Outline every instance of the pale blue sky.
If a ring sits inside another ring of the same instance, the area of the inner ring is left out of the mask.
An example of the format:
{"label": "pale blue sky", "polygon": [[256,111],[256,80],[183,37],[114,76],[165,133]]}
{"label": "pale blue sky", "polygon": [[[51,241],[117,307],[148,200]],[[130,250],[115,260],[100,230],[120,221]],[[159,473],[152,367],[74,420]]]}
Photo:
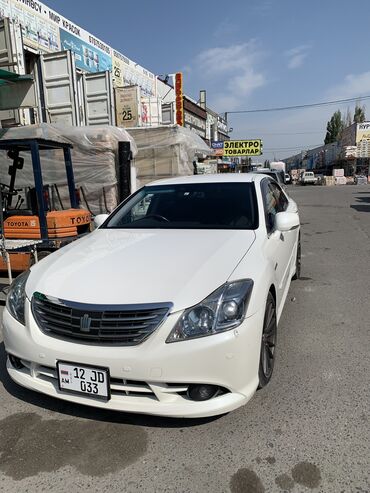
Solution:
{"label": "pale blue sky", "polygon": [[[46,4],[156,74],[172,73],[180,70],[184,72],[185,91],[196,99],[200,89],[207,89],[208,104],[219,112],[255,108],[301,104],[370,94],[370,0],[324,0],[229,0],[196,1],[160,0],[104,0],[45,0]],[[327,120],[338,107],[325,107],[316,109],[229,117],[230,125],[234,128],[233,137],[249,138],[260,137],[264,140],[265,158],[282,158],[295,153],[298,148],[322,143]],[[348,105],[337,106],[345,112]],[[370,116],[370,99],[368,103]]]}

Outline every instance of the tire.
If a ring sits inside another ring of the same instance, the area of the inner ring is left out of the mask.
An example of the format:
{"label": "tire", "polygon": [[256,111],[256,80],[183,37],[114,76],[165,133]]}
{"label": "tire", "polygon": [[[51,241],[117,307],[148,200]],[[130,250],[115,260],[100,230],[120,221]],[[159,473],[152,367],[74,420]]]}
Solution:
{"label": "tire", "polygon": [[273,295],[269,292],[266,303],[261,342],[260,359],[258,375],[259,377],[259,384],[258,388],[260,389],[266,386],[271,379],[274,367],[277,331],[276,308],[276,304]]}
{"label": "tire", "polygon": [[299,236],[298,241],[297,249],[296,264],[296,268],[295,273],[292,278],[292,280],[296,280],[300,278],[301,276],[301,240]]}

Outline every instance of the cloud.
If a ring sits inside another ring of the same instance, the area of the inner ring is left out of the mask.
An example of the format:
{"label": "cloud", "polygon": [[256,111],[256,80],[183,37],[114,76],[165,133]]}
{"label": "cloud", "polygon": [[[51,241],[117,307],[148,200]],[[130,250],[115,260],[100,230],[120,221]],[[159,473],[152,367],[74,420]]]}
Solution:
{"label": "cloud", "polygon": [[255,41],[253,40],[247,43],[235,44],[224,47],[217,47],[208,49],[202,52],[196,57],[197,61],[207,72],[214,73],[218,73],[233,70],[238,70],[242,64],[249,63],[254,63],[258,54]]}
{"label": "cloud", "polygon": [[238,26],[232,21],[228,18],[220,22],[220,23],[215,29],[213,35],[216,38],[228,37],[235,34],[239,30],[239,26]]}
{"label": "cloud", "polygon": [[261,16],[267,16],[270,12],[272,9],[272,0],[268,0],[262,1],[259,0],[255,6],[254,4],[253,11],[254,13]]}
{"label": "cloud", "polygon": [[[268,113],[268,121],[265,114],[256,114],[253,119],[254,137],[263,139],[265,152],[262,159],[271,159],[275,158],[282,159],[297,154],[303,149],[312,148],[323,144],[326,131],[326,126],[333,113],[339,108],[344,116],[348,107],[354,111],[355,102],[346,103],[273,113]],[[361,105],[361,96],[370,95],[370,70],[356,74],[349,74],[336,84],[323,90],[314,100],[304,101],[308,103],[351,98],[358,98]],[[250,135],[251,124],[241,116],[233,114],[230,124],[236,130],[234,138],[241,138],[246,135]]]}
{"label": "cloud", "polygon": [[258,68],[259,60],[262,54],[256,45],[256,41],[252,40],[250,42],[230,45],[231,46],[211,48],[200,53],[196,58],[196,65],[208,82],[213,80],[217,80],[219,86],[222,85],[222,91],[216,93],[213,99],[213,103],[217,110],[222,111],[235,109],[240,103],[240,101],[250,96],[252,92],[266,84],[266,80],[265,76]]}
{"label": "cloud", "polygon": [[327,91],[327,96],[331,99],[341,99],[364,96],[365,95],[370,95],[370,71],[369,71],[358,74],[349,74],[345,77],[343,82],[335,86]]}
{"label": "cloud", "polygon": [[301,45],[286,51],[284,55],[288,58],[288,62],[287,65],[289,69],[295,69],[300,67],[303,63],[308,54],[308,50],[310,49],[310,45]]}

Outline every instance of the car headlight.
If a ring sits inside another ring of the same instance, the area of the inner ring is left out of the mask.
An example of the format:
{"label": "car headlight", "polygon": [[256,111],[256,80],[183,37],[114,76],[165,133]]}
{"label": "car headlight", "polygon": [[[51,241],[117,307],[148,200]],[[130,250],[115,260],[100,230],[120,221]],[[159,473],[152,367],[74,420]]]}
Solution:
{"label": "car headlight", "polygon": [[26,299],[25,290],[25,286],[30,273],[30,271],[28,270],[19,275],[14,281],[10,287],[8,293],[6,302],[6,306],[11,315],[19,322],[24,325],[25,323],[25,297]]}
{"label": "car headlight", "polygon": [[197,305],[185,310],[166,340],[167,343],[202,337],[233,329],[241,324],[245,317],[249,301],[253,286],[253,281],[248,279],[226,283]]}

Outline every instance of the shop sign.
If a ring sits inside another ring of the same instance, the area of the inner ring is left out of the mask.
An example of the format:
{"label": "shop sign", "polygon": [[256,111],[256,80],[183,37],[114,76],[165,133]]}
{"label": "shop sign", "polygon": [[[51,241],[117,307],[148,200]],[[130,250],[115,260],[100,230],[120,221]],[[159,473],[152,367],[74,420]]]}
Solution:
{"label": "shop sign", "polygon": [[356,133],[357,157],[362,158],[366,158],[370,157],[370,122],[365,122],[357,124]]}
{"label": "shop sign", "polygon": [[176,123],[181,126],[184,126],[184,114],[183,91],[183,77],[182,73],[176,73],[175,76],[175,85],[176,107]]}
{"label": "shop sign", "polygon": [[206,122],[200,118],[196,115],[185,110],[184,111],[184,116],[185,126],[196,132],[197,134],[203,138],[206,138]]}
{"label": "shop sign", "polygon": [[370,122],[363,122],[365,123],[361,123],[357,124],[356,139],[356,144],[360,143],[363,140],[370,140]]}
{"label": "shop sign", "polygon": [[211,148],[216,149],[223,149],[224,147],[224,141],[212,141],[211,144]]}
{"label": "shop sign", "polygon": [[130,62],[128,58],[123,55],[115,50],[113,50],[112,59],[112,79],[114,87],[122,87],[125,85],[124,80],[124,75],[126,67],[128,66]]}
{"label": "shop sign", "polygon": [[224,154],[224,141],[212,141],[211,144],[211,148],[214,149],[215,153],[213,154],[216,156],[223,156]]}
{"label": "shop sign", "polygon": [[0,18],[8,17],[13,24],[21,26],[23,39],[25,44],[35,49],[45,52],[56,51],[60,50],[59,26],[50,21],[50,10],[43,4],[35,0],[24,1],[18,0],[0,0]]}
{"label": "shop sign", "polygon": [[131,127],[135,127],[139,125],[139,89],[136,85],[131,87],[119,88],[115,88],[116,117],[117,126],[126,128]]}
{"label": "shop sign", "polygon": [[75,56],[75,66],[87,72],[99,72],[113,69],[112,68],[112,60],[110,56],[91,44],[83,41],[76,36],[60,28],[60,37],[62,50],[71,50]]}
{"label": "shop sign", "polygon": [[262,154],[262,139],[255,139],[253,140],[230,140],[224,141],[224,156],[253,156]]}
{"label": "shop sign", "polygon": [[155,78],[154,74],[153,74],[134,62],[115,50],[112,51],[112,65],[113,83],[114,87],[120,87],[136,85],[140,87],[143,95],[148,96],[155,96],[156,93]]}
{"label": "shop sign", "polygon": [[138,85],[145,96],[156,96],[156,80],[153,74],[115,50],[108,45],[92,35],[87,31],[70,21],[38,0],[0,0],[0,18],[8,17],[11,22],[21,27],[24,45],[28,46],[42,53],[69,49],[75,54],[76,66],[84,71],[91,72],[103,71],[107,70],[112,71],[114,86],[119,87]]}

